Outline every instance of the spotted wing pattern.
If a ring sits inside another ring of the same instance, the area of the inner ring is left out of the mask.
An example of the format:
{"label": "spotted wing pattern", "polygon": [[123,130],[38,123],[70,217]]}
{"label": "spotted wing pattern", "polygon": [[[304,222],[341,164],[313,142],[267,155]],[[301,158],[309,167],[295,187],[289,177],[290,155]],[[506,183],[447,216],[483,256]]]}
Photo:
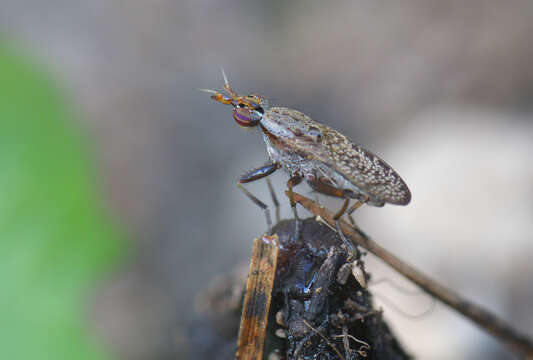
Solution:
{"label": "spotted wing pattern", "polygon": [[407,205],[411,199],[411,194],[406,184],[394,170],[384,161],[374,154],[358,145],[354,144],[343,135],[329,127],[325,127],[324,136],[322,140],[322,146],[325,153],[330,159],[329,165],[344,176],[352,183],[368,194],[383,202],[399,205]]}
{"label": "spotted wing pattern", "polygon": [[411,199],[411,194],[406,184],[394,170],[384,161],[374,154],[359,146],[354,144],[339,132],[327,126],[313,120],[308,116],[296,110],[284,108],[270,108],[266,114],[271,122],[277,122],[290,129],[290,133],[297,135],[283,138],[283,145],[279,146],[289,148],[291,153],[299,154],[300,158],[318,161],[342,175],[345,179],[371,197],[373,203],[387,203],[399,205],[407,205]]}

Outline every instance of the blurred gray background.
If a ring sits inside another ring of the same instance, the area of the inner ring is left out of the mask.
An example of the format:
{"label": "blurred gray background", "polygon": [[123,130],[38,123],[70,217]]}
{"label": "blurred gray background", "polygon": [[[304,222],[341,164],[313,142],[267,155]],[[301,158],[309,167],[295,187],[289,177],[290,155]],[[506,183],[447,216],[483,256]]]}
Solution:
{"label": "blurred gray background", "polygon": [[[2,0],[0,7],[0,34],[46,63],[76,105],[94,142],[93,155],[101,175],[102,195],[134,246],[123,266],[95,291],[88,314],[97,336],[121,359],[187,359],[186,330],[194,314],[194,298],[214,276],[248,260],[252,239],[265,230],[264,215],[238,191],[234,182],[243,171],[262,164],[267,155],[257,131],[243,131],[232,121],[230,109],[211,101],[199,88],[221,89],[223,83],[218,66],[223,65],[235,91],[263,93],[275,105],[296,108],[331,126],[383,157],[399,172],[412,189],[413,201],[408,207],[363,208],[356,214],[362,228],[386,247],[450,287],[495,311],[521,330],[533,334],[532,238],[533,226],[533,2],[529,0],[413,1],[270,1],[131,1]],[[389,302],[411,314],[421,313],[431,301],[425,296],[405,296],[385,283],[373,288],[396,332],[412,354],[421,359],[492,359],[513,358],[495,340],[440,304],[431,314],[416,320],[401,315]],[[369,258],[368,270],[378,279],[386,278],[406,288],[414,288],[380,263]],[[249,186],[260,198],[269,199],[264,181]],[[282,173],[272,177],[280,198],[286,179]],[[320,197],[328,206],[339,206],[337,201]],[[283,198],[283,215],[289,216],[288,202]]]}

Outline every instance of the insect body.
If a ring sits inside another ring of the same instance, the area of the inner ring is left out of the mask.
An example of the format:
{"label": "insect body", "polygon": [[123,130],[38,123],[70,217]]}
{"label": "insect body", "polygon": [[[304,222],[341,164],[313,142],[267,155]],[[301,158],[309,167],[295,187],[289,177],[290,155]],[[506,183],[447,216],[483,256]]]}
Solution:
{"label": "insect body", "polygon": [[392,168],[377,156],[359,146],[352,143],[343,135],[337,131],[315,121],[298,111],[285,108],[274,107],[266,110],[259,124],[266,142],[269,155],[273,162],[281,165],[291,177],[300,177],[306,180],[313,189],[321,193],[342,198],[353,198],[375,206],[382,206],[386,203],[401,205],[407,205],[412,197],[405,183]]}
{"label": "insect body", "polygon": [[348,214],[364,203],[375,206],[381,206],[385,204],[406,205],[410,202],[411,194],[406,184],[392,168],[377,156],[358,145],[354,144],[338,131],[315,121],[299,111],[280,107],[270,107],[266,99],[256,94],[240,96],[231,89],[224,73],[225,89],[229,96],[210,90],[205,90],[213,94],[211,98],[219,102],[233,106],[233,118],[241,127],[259,127],[267,146],[270,162],[263,166],[247,173],[241,177],[238,183],[239,188],[255,203],[266,210],[266,205],[246,190],[242,184],[268,176],[278,169],[284,169],[290,178],[288,182],[289,196],[296,217],[295,203],[292,197],[292,188],[305,179],[314,190],[320,193],[345,199],[344,207],[336,214],[336,221],[346,212],[351,198],[358,201],[348,210]]}

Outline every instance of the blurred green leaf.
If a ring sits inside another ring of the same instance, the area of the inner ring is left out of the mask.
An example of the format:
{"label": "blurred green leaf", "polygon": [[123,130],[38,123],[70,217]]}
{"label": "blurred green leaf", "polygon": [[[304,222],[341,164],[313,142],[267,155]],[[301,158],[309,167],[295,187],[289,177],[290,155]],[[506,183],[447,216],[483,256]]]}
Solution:
{"label": "blurred green leaf", "polygon": [[109,358],[93,337],[87,323],[87,298],[96,282],[111,266],[122,248],[116,233],[98,201],[99,195],[94,186],[93,173],[85,148],[86,140],[48,75],[39,71],[30,62],[0,46],[0,359],[105,359]]}

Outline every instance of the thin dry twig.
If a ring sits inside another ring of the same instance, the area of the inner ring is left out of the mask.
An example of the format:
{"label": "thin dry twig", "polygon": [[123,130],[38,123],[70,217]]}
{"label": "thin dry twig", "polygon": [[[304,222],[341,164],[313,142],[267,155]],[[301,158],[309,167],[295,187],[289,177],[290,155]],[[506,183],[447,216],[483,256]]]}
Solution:
{"label": "thin dry twig", "polygon": [[[480,306],[469,301],[443,286],[400,259],[371,239],[362,237],[352,226],[341,220],[341,228],[345,236],[351,239],[354,243],[363,247],[388,264],[401,274],[419,286],[423,290],[463,315],[494,336],[503,343],[513,352],[523,358],[533,358],[533,343],[528,336],[520,333],[507,324],[501,319]],[[294,192],[294,200],[316,216],[319,216],[331,226],[336,227],[333,218],[334,213],[320,205],[316,202]]]}
{"label": "thin dry twig", "polygon": [[303,323],[316,333],[323,339],[327,342],[327,343],[337,354],[341,360],[344,360],[344,358],[340,352],[335,345],[324,336],[320,331],[316,329],[312,326],[304,319],[302,319]]}

